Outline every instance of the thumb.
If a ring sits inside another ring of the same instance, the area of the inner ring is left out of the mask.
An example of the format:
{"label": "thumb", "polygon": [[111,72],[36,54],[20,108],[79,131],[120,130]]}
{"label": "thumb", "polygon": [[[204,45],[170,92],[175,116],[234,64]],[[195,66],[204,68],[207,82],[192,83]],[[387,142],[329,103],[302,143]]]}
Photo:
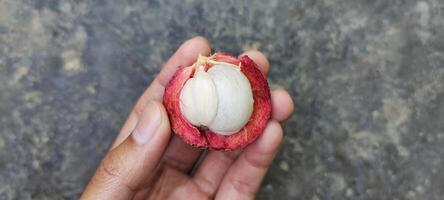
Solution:
{"label": "thumb", "polygon": [[153,173],[162,155],[169,140],[170,134],[170,130],[169,121],[165,110],[162,104],[151,100],[147,105],[140,116],[137,123],[136,127],[133,131],[130,136],[126,138],[124,142],[107,153],[107,154],[100,164],[95,174],[82,195],[82,199],[131,199],[135,194],[147,181]]}

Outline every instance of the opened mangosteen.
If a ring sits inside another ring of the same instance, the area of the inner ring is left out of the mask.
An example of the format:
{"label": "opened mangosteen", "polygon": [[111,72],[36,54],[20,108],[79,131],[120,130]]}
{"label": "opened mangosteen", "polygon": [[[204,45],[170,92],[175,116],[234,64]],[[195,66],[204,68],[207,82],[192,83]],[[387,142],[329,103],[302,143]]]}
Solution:
{"label": "opened mangosteen", "polygon": [[216,150],[233,150],[242,148],[251,143],[261,135],[271,115],[271,103],[270,90],[266,79],[254,61],[247,56],[236,58],[224,53],[216,53],[209,57],[199,56],[196,62],[190,66],[180,67],[166,86],[163,101],[169,116],[173,132],[188,144],[201,148],[208,148]]}

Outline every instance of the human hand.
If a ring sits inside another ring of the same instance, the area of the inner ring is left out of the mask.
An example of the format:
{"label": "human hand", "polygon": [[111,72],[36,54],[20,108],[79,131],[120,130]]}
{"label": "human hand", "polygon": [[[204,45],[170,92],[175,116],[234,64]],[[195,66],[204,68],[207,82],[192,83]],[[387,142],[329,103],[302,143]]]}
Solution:
{"label": "human hand", "polygon": [[[202,152],[203,151],[187,144],[171,134],[170,126],[167,114],[162,104],[164,88],[176,70],[178,66],[190,66],[196,59],[199,54],[210,55],[210,47],[208,41],[201,37],[195,37],[185,42],[165,64],[161,71],[137,102],[111,148],[102,160],[95,173],[82,195],[81,199],[234,199],[253,199],[278,149],[283,137],[283,132],[280,123],[287,119],[293,111],[293,101],[286,91],[279,89],[271,91],[272,107],[272,116],[263,133],[257,140],[244,149],[231,152],[209,151],[192,175],[190,171]],[[257,51],[248,51],[243,54],[247,55],[257,63],[261,71],[266,75],[269,68],[269,64],[265,56]]]}

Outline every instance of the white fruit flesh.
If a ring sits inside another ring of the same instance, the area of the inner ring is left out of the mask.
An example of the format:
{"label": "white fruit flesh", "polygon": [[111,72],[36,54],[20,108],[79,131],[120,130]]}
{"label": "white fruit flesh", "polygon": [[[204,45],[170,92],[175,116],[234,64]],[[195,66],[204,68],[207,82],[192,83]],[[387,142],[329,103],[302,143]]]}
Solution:
{"label": "white fruit flesh", "polygon": [[204,126],[216,133],[222,135],[230,135],[237,132],[245,126],[251,116],[253,109],[253,97],[251,87],[249,81],[236,65],[227,64],[217,64],[213,66],[206,72],[202,66],[198,67],[193,77],[186,82],[181,92],[180,99],[180,109],[185,118],[192,124],[196,126]]}

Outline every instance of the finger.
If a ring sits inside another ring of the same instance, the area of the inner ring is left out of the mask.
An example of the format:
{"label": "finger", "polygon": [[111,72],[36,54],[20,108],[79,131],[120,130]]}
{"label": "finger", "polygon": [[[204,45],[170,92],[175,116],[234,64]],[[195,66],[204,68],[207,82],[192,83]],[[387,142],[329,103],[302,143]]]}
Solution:
{"label": "finger", "polygon": [[227,152],[219,151],[210,151],[200,165],[195,174],[192,180],[198,187],[200,190],[209,196],[213,196],[219,187],[220,183],[222,180],[226,172],[229,168],[233,162],[242,151]]}
{"label": "finger", "polygon": [[268,60],[264,54],[256,50],[250,50],[241,54],[241,56],[246,55],[251,59],[257,64],[261,71],[265,76],[267,75],[269,70],[269,65],[270,67]]}
{"label": "finger", "polygon": [[149,180],[162,155],[170,137],[170,127],[166,112],[162,104],[158,102],[150,101],[140,116],[136,126],[131,135],[118,146],[109,152],[101,162],[95,174],[82,195],[82,199],[129,199],[133,197],[136,191],[145,186]]}
{"label": "finger", "polygon": [[272,90],[271,94],[272,108],[272,119],[274,119],[280,122],[284,121],[290,117],[294,110],[294,104],[292,99],[288,93],[288,92],[282,89],[274,89],[276,90]]}
{"label": "finger", "polygon": [[162,159],[162,161],[182,172],[186,173],[191,170],[192,167],[196,161],[199,157],[199,156],[202,151],[201,149],[195,148],[187,144],[179,138],[175,136],[174,136],[169,145]]}
{"label": "finger", "polygon": [[131,132],[134,128],[136,124],[138,117],[149,100],[156,100],[161,102],[163,97],[164,89],[165,86],[173,75],[176,69],[180,66],[188,66],[192,64],[197,58],[199,54],[205,55],[209,55],[211,50],[208,42],[205,38],[201,37],[194,37],[184,42],[165,64],[159,74],[151,84],[141,96],[134,107],[120,132],[115,141],[112,147],[113,148],[120,144]]}
{"label": "finger", "polygon": [[216,195],[216,199],[253,199],[255,194],[259,188],[263,178],[265,175],[277,152],[283,137],[283,132],[280,125],[277,121],[273,120],[268,123],[268,125],[259,139],[245,149],[243,153],[240,155],[227,172]]}

